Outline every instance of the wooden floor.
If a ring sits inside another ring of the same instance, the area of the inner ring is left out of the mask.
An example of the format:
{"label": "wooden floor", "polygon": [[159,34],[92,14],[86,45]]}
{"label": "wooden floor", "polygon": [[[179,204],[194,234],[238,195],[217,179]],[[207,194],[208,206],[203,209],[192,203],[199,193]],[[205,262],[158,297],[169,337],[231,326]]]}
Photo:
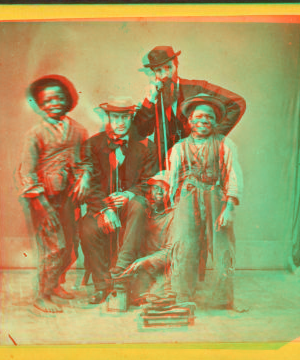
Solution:
{"label": "wooden floor", "polygon": [[35,270],[2,270],[1,275],[1,326],[0,345],[78,344],[167,343],[248,343],[252,342],[267,343],[284,343],[300,338],[300,277],[281,271],[237,271],[235,278],[235,296],[237,304],[247,304],[250,308],[249,312],[240,314],[223,310],[204,310],[199,307],[196,312],[196,321],[194,326],[174,328],[160,328],[142,329],[138,320],[140,309],[135,307],[124,313],[107,313],[105,303],[92,308],[84,305],[88,296],[93,290],[93,286],[82,287],[76,290],[71,288],[82,279],[83,271],[70,270],[67,277],[66,289],[76,292],[77,298],[63,305],[64,313],[53,316],[41,316],[33,311],[32,303],[34,296]]}

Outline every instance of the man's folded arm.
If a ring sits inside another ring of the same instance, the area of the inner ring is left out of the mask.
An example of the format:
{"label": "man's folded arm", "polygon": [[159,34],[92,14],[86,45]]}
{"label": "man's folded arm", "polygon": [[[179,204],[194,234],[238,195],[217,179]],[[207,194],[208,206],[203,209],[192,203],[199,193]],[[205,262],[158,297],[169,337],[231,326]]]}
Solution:
{"label": "man's folded arm", "polygon": [[156,112],[155,108],[155,104],[151,102],[146,98],[141,106],[137,111],[134,118],[133,124],[136,128],[139,135],[144,138],[145,137],[152,134],[154,132],[156,117],[155,112]]}
{"label": "man's folded arm", "polygon": [[207,94],[213,96],[220,99],[225,105],[226,109],[226,115],[221,123],[217,127],[217,132],[221,134],[226,135],[234,128],[241,119],[246,109],[246,102],[244,98],[237,94],[221,87],[207,82],[203,82],[203,87],[202,91]]}

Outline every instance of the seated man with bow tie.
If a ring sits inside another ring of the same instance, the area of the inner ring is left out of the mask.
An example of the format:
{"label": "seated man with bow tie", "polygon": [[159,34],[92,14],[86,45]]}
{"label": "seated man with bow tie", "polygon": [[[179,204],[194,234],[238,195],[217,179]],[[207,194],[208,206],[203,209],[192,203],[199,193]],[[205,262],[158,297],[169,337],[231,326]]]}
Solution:
{"label": "seated man with bow tie", "polygon": [[98,304],[104,301],[108,293],[108,286],[111,275],[109,269],[114,265],[113,273],[123,272],[137,257],[140,247],[140,242],[143,237],[146,204],[143,195],[146,188],[147,180],[157,172],[158,166],[156,153],[132,137],[130,133],[131,122],[136,108],[129,100],[123,98],[100,104],[100,108],[105,111],[109,119],[106,130],[95,135],[87,141],[87,157],[86,162],[93,166],[90,183],[90,191],[86,200],[87,206],[87,215],[82,219],[80,231],[83,252],[94,282],[96,292],[89,303]]}

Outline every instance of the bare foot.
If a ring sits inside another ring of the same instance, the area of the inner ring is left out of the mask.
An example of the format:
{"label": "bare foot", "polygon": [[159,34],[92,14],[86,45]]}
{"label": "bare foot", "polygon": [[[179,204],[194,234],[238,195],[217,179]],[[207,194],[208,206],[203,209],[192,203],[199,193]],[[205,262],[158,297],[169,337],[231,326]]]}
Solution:
{"label": "bare foot", "polygon": [[35,301],[33,305],[38,309],[46,313],[61,313],[63,312],[61,308],[59,306],[52,302],[50,295],[49,297],[38,297]]}
{"label": "bare foot", "polygon": [[74,295],[68,292],[62,287],[59,285],[57,288],[53,289],[53,295],[60,297],[60,298],[70,300],[68,299],[73,299],[75,298]]}

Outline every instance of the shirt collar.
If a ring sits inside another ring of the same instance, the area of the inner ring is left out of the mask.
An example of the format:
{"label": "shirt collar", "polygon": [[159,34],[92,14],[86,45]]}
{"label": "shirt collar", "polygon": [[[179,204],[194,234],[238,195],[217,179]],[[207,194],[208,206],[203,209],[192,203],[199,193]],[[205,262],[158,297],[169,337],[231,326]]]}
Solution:
{"label": "shirt collar", "polygon": [[61,120],[56,120],[45,115],[43,118],[45,121],[53,125],[57,125],[62,123],[62,122],[67,120],[67,117],[65,116],[62,117]]}

